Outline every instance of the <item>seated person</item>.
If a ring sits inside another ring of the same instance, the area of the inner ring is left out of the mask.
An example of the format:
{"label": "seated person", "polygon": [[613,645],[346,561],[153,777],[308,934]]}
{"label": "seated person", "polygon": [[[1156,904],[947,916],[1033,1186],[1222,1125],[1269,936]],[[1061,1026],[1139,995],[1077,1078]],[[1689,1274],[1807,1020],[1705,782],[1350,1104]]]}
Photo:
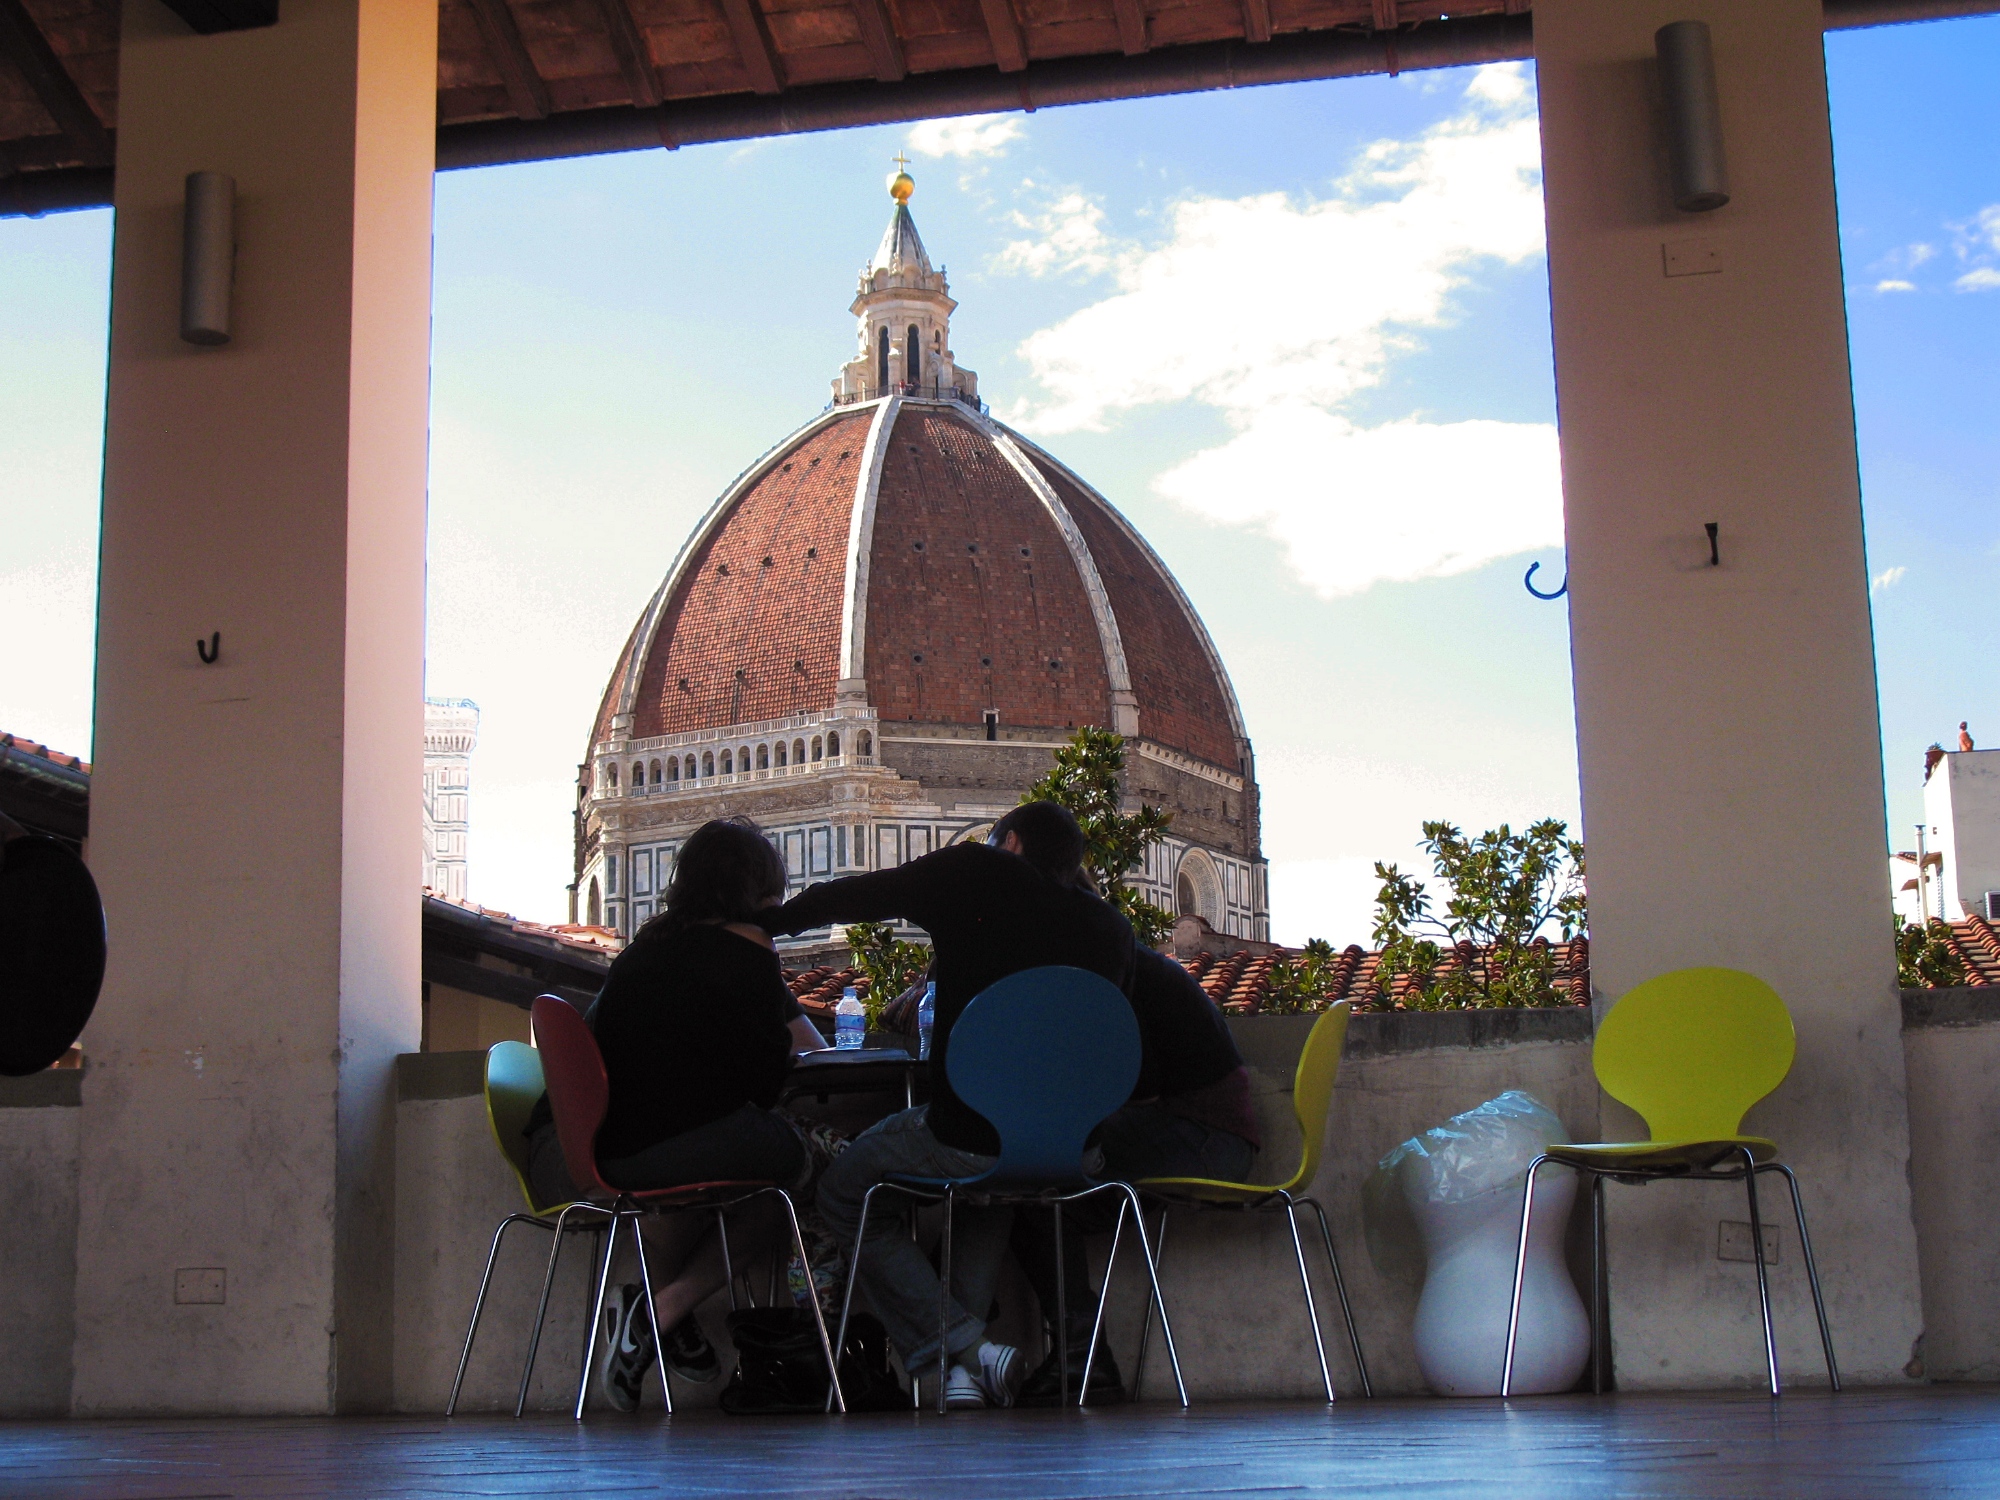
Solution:
{"label": "seated person", "polygon": [[[830,1230],[852,1245],[866,1191],[890,1172],[942,1178],[973,1175],[990,1169],[1000,1147],[992,1125],[951,1092],[946,1067],[953,1024],[973,997],[998,980],[1025,969],[1062,963],[1090,970],[1129,987],[1135,940],[1125,919],[1090,889],[1082,864],[1086,841],[1072,814],[1051,802],[1018,806],[997,822],[987,844],[953,845],[900,867],[814,885],[778,910],[758,915],[758,923],[775,934],[799,933],[831,923],[908,919],[932,936],[936,993],[929,1071],[932,1103],[888,1117],[854,1140],[822,1177],[817,1203]],[[986,1319],[1011,1220],[1010,1208],[960,1205],[955,1212],[951,1295],[942,1358],[939,1351],[940,1289],[937,1272],[903,1227],[908,1200],[889,1194],[877,1199],[861,1261],[858,1290],[885,1325],[913,1375],[945,1364],[947,1406],[959,1409],[1011,1405],[1024,1371],[1018,1349],[986,1339]]]}
{"label": "seated person", "polygon": [[[1105,1179],[1132,1182],[1151,1177],[1196,1177],[1245,1182],[1261,1142],[1248,1074],[1219,1007],[1176,960],[1143,945],[1137,950],[1131,996],[1140,1025],[1144,1057],[1131,1102],[1108,1119],[1099,1132]],[[1054,1333],[1058,1303],[1052,1213],[1037,1209],[1020,1211],[1013,1227],[1013,1250],[1036,1293],[1051,1333],[1049,1355],[1025,1383],[1018,1399],[1024,1405],[1055,1405],[1061,1398],[1061,1373]],[[1108,1196],[1076,1205],[1064,1215],[1063,1268],[1071,1399],[1079,1392],[1096,1304],[1081,1237],[1086,1230],[1110,1231],[1116,1210]],[[1092,1400],[1117,1400],[1123,1395],[1119,1374],[1107,1348],[1100,1347],[1091,1372]]]}
{"label": "seated person", "polygon": [[[779,854],[752,824],[740,821],[714,821],[696,830],[679,853],[661,913],[645,924],[613,964],[589,1016],[606,1068],[610,1101],[595,1145],[600,1173],[614,1187],[640,1191],[722,1180],[771,1182],[802,1193],[809,1185],[809,1151],[799,1129],[773,1109],[796,1051],[824,1045],[786,986],[770,936],[749,919],[782,900],[786,878]],[[693,1318],[693,1309],[725,1285],[722,1251],[711,1214],[691,1213],[642,1220],[654,1275],[656,1314],[672,1368],[688,1380],[711,1381],[719,1371],[715,1355]],[[606,1399],[620,1410],[634,1410],[654,1353],[637,1285],[624,1285],[607,1301],[599,1377]],[[529,1125],[530,1179],[541,1202],[564,1202],[578,1196],[564,1168],[551,1116],[540,1106]],[[732,1250],[751,1258],[778,1247],[781,1206],[759,1201],[731,1215]]]}

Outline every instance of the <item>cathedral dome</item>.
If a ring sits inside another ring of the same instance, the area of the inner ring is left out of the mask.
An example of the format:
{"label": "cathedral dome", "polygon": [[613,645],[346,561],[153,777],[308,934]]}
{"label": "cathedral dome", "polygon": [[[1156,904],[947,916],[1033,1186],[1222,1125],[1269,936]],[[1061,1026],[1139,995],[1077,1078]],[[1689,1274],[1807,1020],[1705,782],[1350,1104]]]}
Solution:
{"label": "cathedral dome", "polygon": [[630,633],[602,697],[577,792],[577,894],[587,918],[627,931],[653,911],[677,844],[706,818],[739,815],[755,819],[781,847],[794,880],[891,865],[982,830],[1049,769],[1051,751],[1084,726],[1112,729],[1128,740],[1126,795],[1169,811],[1172,832],[1133,879],[1147,898],[1248,938],[1268,935],[1268,916],[1252,754],[1231,684],[1203,624],[1163,563],[1113,506],[1060,461],[989,415],[950,346],[946,275],[927,255],[906,202],[913,183],[899,175],[890,227],[858,280],[856,352],[835,377],[830,405],[732,482],[697,526]]}

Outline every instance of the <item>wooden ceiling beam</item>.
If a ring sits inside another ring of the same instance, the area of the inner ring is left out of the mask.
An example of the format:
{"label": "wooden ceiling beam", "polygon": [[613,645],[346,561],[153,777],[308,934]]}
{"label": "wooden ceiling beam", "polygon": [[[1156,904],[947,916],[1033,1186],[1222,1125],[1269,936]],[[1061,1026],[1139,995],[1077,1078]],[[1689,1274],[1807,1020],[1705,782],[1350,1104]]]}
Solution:
{"label": "wooden ceiling beam", "polygon": [[113,149],[109,132],[36,23],[20,0],[0,0],[0,50],[9,58],[42,105],[68,139],[78,158],[89,168],[104,168],[113,165]]}
{"label": "wooden ceiling beam", "polygon": [[1376,30],[1395,30],[1400,23],[1397,0],[1372,0],[1372,24]]}
{"label": "wooden ceiling beam", "polygon": [[635,106],[643,108],[657,107],[664,99],[652,61],[645,36],[631,11],[629,0],[596,0],[598,10],[604,23],[609,41]]}
{"label": "wooden ceiling beam", "polygon": [[981,10],[998,70],[1005,72],[1017,72],[1027,68],[1028,58],[1025,34],[1015,14],[1010,0],[981,0]]}
{"label": "wooden ceiling beam", "polygon": [[1245,39],[1255,44],[1270,41],[1273,31],[1269,0],[1242,0]]}
{"label": "wooden ceiling beam", "polygon": [[776,94],[785,86],[785,69],[758,0],[719,0],[737,51],[751,80],[753,91],[760,94]]}
{"label": "wooden ceiling beam", "polygon": [[1142,0],[1114,0],[1114,7],[1122,52],[1129,57],[1148,51],[1147,24]]}
{"label": "wooden ceiling beam", "polygon": [[468,0],[489,55],[501,77],[514,112],[522,119],[541,120],[552,112],[549,92],[524,44],[508,0]]}
{"label": "wooden ceiling beam", "polygon": [[885,0],[850,0],[864,45],[870,54],[876,79],[881,82],[899,82],[908,74],[907,64]]}

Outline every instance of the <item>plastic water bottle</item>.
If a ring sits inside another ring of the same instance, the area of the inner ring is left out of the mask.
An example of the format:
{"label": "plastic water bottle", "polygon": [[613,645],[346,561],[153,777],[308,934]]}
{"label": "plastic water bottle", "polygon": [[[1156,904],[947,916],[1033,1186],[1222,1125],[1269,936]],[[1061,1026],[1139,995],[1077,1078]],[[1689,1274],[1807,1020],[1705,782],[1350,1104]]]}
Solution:
{"label": "plastic water bottle", "polygon": [[864,1045],[866,1022],[865,1010],[854,987],[845,988],[843,997],[835,1009],[835,1047],[840,1050],[860,1049]]}
{"label": "plastic water bottle", "polygon": [[918,1010],[919,1040],[919,1059],[926,1059],[930,1056],[935,1005],[935,982],[927,982]]}

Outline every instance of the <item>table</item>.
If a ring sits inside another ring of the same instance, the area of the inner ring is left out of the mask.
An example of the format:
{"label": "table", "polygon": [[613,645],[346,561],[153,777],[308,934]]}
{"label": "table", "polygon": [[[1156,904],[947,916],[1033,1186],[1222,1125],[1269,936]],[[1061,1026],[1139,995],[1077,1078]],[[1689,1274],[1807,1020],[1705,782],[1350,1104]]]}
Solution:
{"label": "table", "polygon": [[802,1054],[786,1080],[780,1099],[781,1105],[803,1096],[813,1096],[824,1102],[830,1095],[894,1091],[900,1087],[907,1108],[915,1106],[917,1078],[928,1071],[928,1061],[919,1059],[898,1044],[865,1047],[843,1051],[831,1048]]}

